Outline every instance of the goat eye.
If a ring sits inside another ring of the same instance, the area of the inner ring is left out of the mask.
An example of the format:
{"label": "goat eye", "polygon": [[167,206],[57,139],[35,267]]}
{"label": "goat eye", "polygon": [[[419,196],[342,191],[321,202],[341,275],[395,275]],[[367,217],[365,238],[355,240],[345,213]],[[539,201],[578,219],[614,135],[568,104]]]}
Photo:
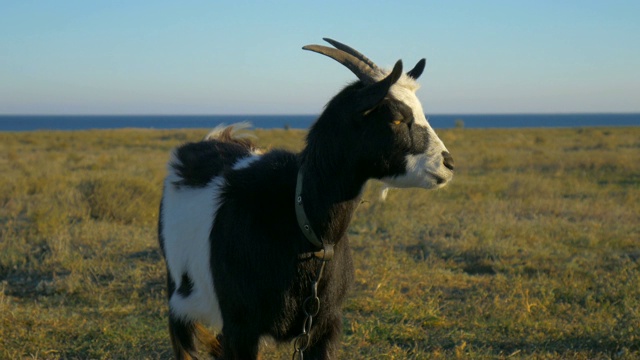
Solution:
{"label": "goat eye", "polygon": [[395,125],[400,125],[402,122],[402,120],[394,120],[393,123]]}

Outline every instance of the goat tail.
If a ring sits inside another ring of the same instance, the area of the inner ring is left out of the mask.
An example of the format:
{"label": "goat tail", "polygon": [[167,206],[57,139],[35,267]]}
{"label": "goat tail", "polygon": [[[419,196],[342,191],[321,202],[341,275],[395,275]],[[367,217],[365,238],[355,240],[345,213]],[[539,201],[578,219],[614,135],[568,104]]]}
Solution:
{"label": "goat tail", "polygon": [[217,141],[225,143],[232,143],[241,146],[251,152],[258,154],[263,154],[262,150],[258,149],[256,145],[252,141],[257,137],[248,131],[253,126],[248,122],[240,122],[233,124],[227,126],[223,124],[217,126],[204,137],[202,141]]}
{"label": "goat tail", "polygon": [[211,140],[228,141],[234,139],[238,139],[255,138],[255,136],[247,132],[248,129],[252,128],[252,124],[246,121],[244,122],[240,122],[229,125],[221,124],[217,126],[213,129],[204,137],[203,141]]}
{"label": "goat tail", "polygon": [[196,322],[175,318],[170,315],[169,323],[171,340],[176,360],[189,360],[198,359],[198,352],[194,339],[203,346],[203,350],[215,359],[222,358],[221,334],[217,336],[212,333],[204,326]]}

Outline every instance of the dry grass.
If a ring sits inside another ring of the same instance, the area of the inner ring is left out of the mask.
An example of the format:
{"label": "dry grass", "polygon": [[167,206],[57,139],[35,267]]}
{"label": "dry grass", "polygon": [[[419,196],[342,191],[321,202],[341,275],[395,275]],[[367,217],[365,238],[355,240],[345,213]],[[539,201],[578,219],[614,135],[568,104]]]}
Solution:
{"label": "dry grass", "polygon": [[[427,359],[636,359],[640,352],[640,128],[589,128],[585,129],[461,130],[441,131],[441,136],[456,159],[457,173],[451,186],[441,191],[393,190],[384,204],[377,199],[380,184],[371,182],[350,231],[356,264],[356,284],[346,304],[342,359]],[[169,149],[183,141],[200,139],[207,131],[116,130],[109,131],[0,133],[0,284],[0,359],[170,359],[166,319],[164,269],[155,238],[158,203]],[[262,146],[300,149],[303,131],[257,130]],[[290,346],[267,350],[267,359],[289,358]]]}

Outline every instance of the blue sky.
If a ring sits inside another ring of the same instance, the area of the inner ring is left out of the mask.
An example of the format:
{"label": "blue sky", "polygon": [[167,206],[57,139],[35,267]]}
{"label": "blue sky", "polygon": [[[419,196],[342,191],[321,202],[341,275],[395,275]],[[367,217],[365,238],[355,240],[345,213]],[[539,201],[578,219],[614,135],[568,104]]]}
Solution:
{"label": "blue sky", "polygon": [[0,0],[0,114],[318,114],[333,94],[355,78],[346,68],[323,56],[301,50],[302,45],[322,42],[322,37],[330,37],[355,47],[380,65],[390,67],[400,57],[408,69],[424,56],[428,61],[418,94],[427,114],[494,113],[640,112],[640,1],[375,1],[359,2],[332,1],[316,2],[292,1],[253,2],[247,1],[58,1]]}

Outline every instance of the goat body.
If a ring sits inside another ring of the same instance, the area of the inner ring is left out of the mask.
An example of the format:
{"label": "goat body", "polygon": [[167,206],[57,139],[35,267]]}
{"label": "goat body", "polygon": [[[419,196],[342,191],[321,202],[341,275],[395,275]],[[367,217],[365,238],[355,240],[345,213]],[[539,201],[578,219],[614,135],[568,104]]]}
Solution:
{"label": "goat body", "polygon": [[[201,142],[186,144],[174,150],[168,168],[160,210],[158,234],[167,267],[170,333],[176,357],[182,359],[197,357],[195,338],[207,345],[209,353],[219,359],[257,359],[260,338],[267,336],[281,342],[291,340],[300,333],[305,317],[301,303],[311,293],[310,286],[318,266],[310,254],[317,249],[307,240],[298,225],[294,208],[297,173],[302,170],[304,209],[312,227],[323,242],[334,246],[334,257],[327,264],[317,290],[322,306],[313,321],[310,346],[304,357],[311,359],[330,359],[336,357],[342,320],[341,305],[353,280],[353,266],[346,231],[367,179],[378,178],[393,186],[433,188],[444,186],[452,177],[453,160],[426,120],[415,94],[417,87],[415,80],[422,71],[419,65],[407,74],[402,74],[402,66],[399,61],[391,72],[376,69],[344,89],[332,99],[308,133],[306,146],[300,154],[276,150],[264,154],[249,141],[232,136],[232,127],[217,130]],[[201,324],[211,327],[225,336],[217,338],[209,334]],[[340,47],[341,43],[331,42],[342,52],[354,49]]]}

